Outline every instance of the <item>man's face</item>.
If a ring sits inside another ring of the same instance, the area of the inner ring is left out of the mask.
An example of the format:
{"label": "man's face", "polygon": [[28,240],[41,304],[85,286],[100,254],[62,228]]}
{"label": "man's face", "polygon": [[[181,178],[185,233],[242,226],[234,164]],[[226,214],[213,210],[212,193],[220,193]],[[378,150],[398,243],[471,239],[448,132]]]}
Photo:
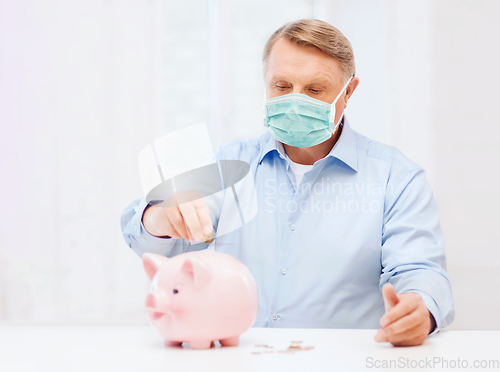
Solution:
{"label": "man's face", "polygon": [[[279,38],[273,47],[268,60],[268,66],[265,77],[267,99],[291,93],[301,93],[311,97],[331,104],[345,84],[343,71],[336,59],[324,53],[314,46],[299,46],[289,41],[285,38]],[[339,97],[336,106],[335,122],[338,122],[347,102],[347,97]],[[349,87],[346,94],[350,95]]]}

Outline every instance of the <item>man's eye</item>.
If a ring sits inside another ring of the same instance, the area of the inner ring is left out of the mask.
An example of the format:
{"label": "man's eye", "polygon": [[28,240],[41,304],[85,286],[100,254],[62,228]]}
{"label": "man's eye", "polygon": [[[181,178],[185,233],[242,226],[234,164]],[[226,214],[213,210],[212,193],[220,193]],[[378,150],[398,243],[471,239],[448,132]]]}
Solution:
{"label": "man's eye", "polygon": [[288,88],[289,87],[283,86],[278,85],[277,88],[281,90],[284,90]]}
{"label": "man's eye", "polygon": [[321,93],[320,92],[320,90],[312,89],[310,91],[315,94]]}

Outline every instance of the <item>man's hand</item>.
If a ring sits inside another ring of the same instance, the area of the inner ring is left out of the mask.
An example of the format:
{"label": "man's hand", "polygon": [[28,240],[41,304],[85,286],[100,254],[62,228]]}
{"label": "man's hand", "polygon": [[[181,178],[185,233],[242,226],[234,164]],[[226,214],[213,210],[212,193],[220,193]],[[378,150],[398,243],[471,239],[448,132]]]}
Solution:
{"label": "man's hand", "polygon": [[378,330],[374,339],[378,342],[389,342],[395,346],[415,346],[423,343],[434,326],[433,321],[434,319],[425,305],[421,296],[417,293],[405,293],[397,295],[394,288],[391,284],[387,283],[382,287],[385,308],[386,312],[380,321],[382,328]]}
{"label": "man's hand", "polygon": [[151,235],[163,237],[183,238],[192,241],[203,241],[209,244],[213,239],[212,224],[206,203],[199,193],[192,191],[185,191],[187,192],[177,193],[173,197],[158,204],[148,207],[145,211],[142,218],[143,225]]}

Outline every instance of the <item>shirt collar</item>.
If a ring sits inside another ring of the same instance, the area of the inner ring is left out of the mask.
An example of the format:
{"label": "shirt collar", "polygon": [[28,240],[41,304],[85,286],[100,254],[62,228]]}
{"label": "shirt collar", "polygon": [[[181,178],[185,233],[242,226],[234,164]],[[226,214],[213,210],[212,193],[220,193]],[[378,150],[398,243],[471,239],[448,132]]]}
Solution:
{"label": "shirt collar", "polygon": [[[350,126],[347,119],[344,114],[342,133],[330,152],[325,158],[332,157],[336,158],[344,163],[352,169],[357,172],[357,151],[354,132]],[[285,159],[284,150],[280,142],[278,146],[278,142],[269,132],[269,138],[262,150],[259,160],[259,164],[263,161],[264,157],[269,153],[276,150],[282,159]]]}

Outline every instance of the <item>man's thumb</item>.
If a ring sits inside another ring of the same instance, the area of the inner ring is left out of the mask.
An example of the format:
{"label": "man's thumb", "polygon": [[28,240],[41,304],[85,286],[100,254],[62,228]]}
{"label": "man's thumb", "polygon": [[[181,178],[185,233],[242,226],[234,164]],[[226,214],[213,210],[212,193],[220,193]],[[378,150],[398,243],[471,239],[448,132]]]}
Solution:
{"label": "man's thumb", "polygon": [[398,295],[396,293],[394,288],[391,283],[387,283],[382,287],[382,291],[384,300],[385,310],[387,311],[389,310],[396,305],[399,301]]}

